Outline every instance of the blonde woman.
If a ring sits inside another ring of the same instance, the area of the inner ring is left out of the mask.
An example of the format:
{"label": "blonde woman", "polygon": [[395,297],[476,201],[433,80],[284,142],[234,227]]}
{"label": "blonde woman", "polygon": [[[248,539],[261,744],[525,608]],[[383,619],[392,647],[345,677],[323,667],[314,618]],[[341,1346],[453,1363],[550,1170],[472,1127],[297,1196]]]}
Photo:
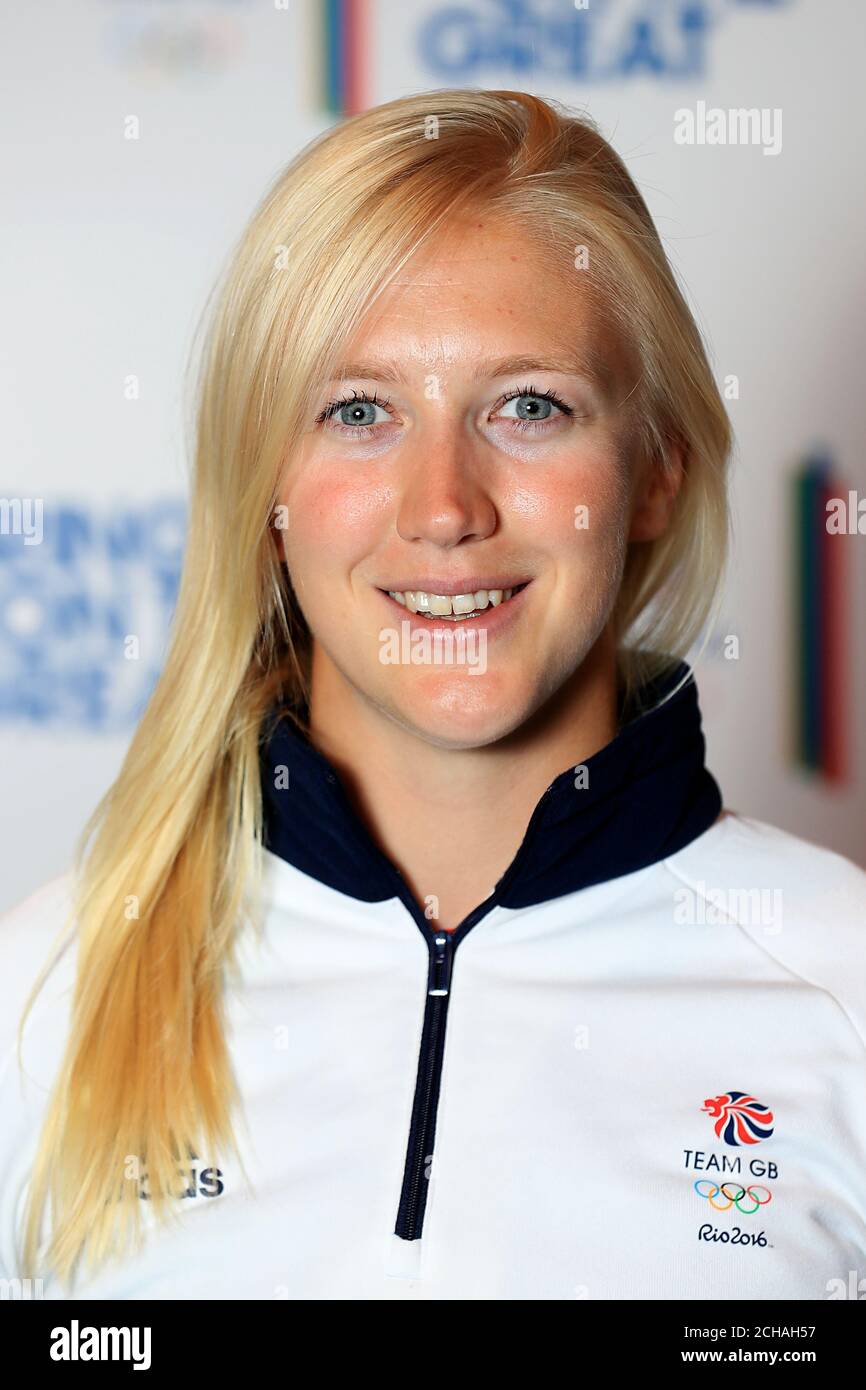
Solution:
{"label": "blonde woman", "polygon": [[220,283],[202,356],[188,547],[168,660],[118,776],[82,837],[74,868],[23,902],[0,925],[4,1059],[0,1153],[0,1273],[42,1279],[45,1297],[314,1299],[823,1298],[866,1259],[866,994],[862,948],[866,874],[843,857],[729,810],[706,764],[696,684],[686,656],[712,620],[726,556],[729,424],[699,335],[642,199],[622,162],[588,119],[522,92],[442,90],[393,101],[329,129],[286,168],[257,209]]}

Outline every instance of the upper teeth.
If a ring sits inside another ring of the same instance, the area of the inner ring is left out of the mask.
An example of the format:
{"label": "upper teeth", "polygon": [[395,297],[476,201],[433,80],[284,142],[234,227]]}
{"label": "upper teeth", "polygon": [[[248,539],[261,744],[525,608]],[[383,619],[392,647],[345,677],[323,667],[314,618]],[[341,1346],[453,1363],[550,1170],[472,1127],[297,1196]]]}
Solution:
{"label": "upper teeth", "polygon": [[496,606],[513,596],[514,588],[482,590],[463,594],[449,595],[432,594],[422,591],[388,591],[390,596],[408,608],[411,612],[439,616],[466,615],[473,612],[482,610],[488,606]]}

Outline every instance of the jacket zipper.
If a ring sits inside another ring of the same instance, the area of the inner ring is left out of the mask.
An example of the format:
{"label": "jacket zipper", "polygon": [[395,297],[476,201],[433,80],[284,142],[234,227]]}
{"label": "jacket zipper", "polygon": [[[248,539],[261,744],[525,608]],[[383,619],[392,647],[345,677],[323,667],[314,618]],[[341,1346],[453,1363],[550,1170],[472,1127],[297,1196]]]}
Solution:
{"label": "jacket zipper", "polygon": [[552,786],[548,786],[535,807],[518,853],[490,895],[450,932],[433,929],[417,903],[400,871],[391,863],[397,886],[397,893],[426,938],[428,946],[428,969],[427,992],[409,1134],[394,1234],[408,1241],[421,1238],[429,1180],[424,1165],[432,1161],[444,1049],[447,1014],[451,993],[454,954],[461,940],[476,923],[496,906],[533,837]]}
{"label": "jacket zipper", "polygon": [[399,896],[427,939],[428,951],[427,991],[417,1073],[403,1176],[395,1234],[406,1240],[420,1240],[427,1200],[428,1176],[424,1163],[432,1162],[445,1041],[445,1030],[456,949],[468,931],[498,903],[534,835],[544,804],[552,789],[548,787],[532,814],[521,847],[491,894],[451,931],[432,930],[398,868],[392,865],[399,884]]}
{"label": "jacket zipper", "polygon": [[[451,991],[453,960],[459,940],[488,908],[486,903],[479,906],[451,932],[431,931],[425,919],[423,930],[428,939],[428,982],[416,1082],[401,1192],[395,1228],[395,1235],[407,1240],[419,1239],[422,1232],[429,1177],[425,1166],[432,1160],[444,1048],[446,1020]],[[413,901],[413,916],[417,917],[418,910]]]}
{"label": "jacket zipper", "polygon": [[416,1084],[400,1200],[394,1233],[404,1239],[412,1240],[421,1236],[428,1181],[426,1165],[431,1160],[439,1089],[454,946],[449,933],[437,932],[429,943],[428,983]]}

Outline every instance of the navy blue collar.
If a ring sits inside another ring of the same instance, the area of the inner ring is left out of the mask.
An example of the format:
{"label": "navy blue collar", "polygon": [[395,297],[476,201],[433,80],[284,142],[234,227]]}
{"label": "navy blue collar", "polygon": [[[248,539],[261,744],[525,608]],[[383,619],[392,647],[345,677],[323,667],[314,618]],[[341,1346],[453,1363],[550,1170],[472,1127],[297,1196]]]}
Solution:
{"label": "navy blue collar", "polygon": [[[529,906],[638,870],[678,851],[714,824],[723,805],[719,786],[705,765],[705,743],[694,675],[683,661],[675,669],[640,691],[642,713],[622,724],[615,738],[584,762],[588,784],[578,790],[572,765],[557,776],[538,800],[519,849],[490,896],[460,925],[464,929],[498,904],[513,909]],[[401,898],[420,925],[430,926],[397,866],[377,847],[332,764],[277,706],[265,720],[260,741],[265,845],[270,851],[331,888],[367,903]],[[656,703],[687,674],[689,679],[672,698]]]}

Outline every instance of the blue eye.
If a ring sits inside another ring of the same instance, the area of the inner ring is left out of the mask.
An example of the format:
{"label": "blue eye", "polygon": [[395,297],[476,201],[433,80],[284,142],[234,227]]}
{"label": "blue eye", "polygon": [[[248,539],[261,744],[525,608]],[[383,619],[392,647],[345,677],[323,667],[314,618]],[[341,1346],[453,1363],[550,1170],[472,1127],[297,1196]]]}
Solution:
{"label": "blue eye", "polygon": [[341,406],[338,412],[339,422],[346,426],[368,426],[381,422],[376,419],[375,411],[383,409],[372,401],[357,400]]}
{"label": "blue eye", "polygon": [[524,396],[516,396],[507,401],[506,405],[514,404],[516,408],[517,418],[529,420],[545,419],[550,417],[553,407],[551,401],[543,398]]}
{"label": "blue eye", "polygon": [[[390,419],[390,400],[380,401],[376,393],[353,390],[352,395],[331,402],[315,417],[318,424],[333,421],[330,427],[332,431],[344,437],[369,440],[382,437],[380,432]],[[512,422],[512,428],[522,431],[549,432],[557,417],[573,416],[575,411],[552,390],[543,391],[528,385],[500,398],[496,414]],[[504,409],[514,401],[515,413],[504,414]],[[377,419],[376,410],[382,413]]]}
{"label": "blue eye", "polygon": [[[536,423],[541,424],[560,415],[564,416],[573,414],[573,410],[552,391],[538,391],[533,388],[528,387],[509,393],[503,399],[498,413],[507,419],[515,420],[521,429],[529,428]],[[514,402],[516,414],[505,413],[504,408]]]}
{"label": "blue eye", "polygon": [[317,416],[317,423],[322,423],[334,417],[338,426],[358,434],[371,433],[376,426],[383,422],[376,418],[376,409],[382,411],[386,419],[388,402],[380,402],[376,394],[370,395],[363,391],[332,402]]}

